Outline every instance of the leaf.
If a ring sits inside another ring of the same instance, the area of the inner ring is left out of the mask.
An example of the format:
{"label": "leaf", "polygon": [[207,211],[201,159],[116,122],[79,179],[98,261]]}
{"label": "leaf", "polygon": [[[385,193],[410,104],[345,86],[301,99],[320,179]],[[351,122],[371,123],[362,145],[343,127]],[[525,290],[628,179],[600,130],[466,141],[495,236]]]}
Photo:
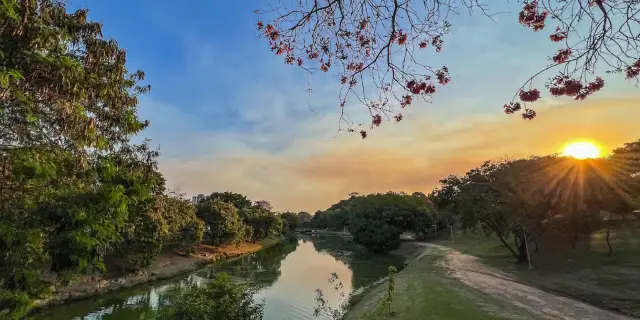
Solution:
{"label": "leaf", "polygon": [[19,17],[16,12],[15,13],[14,6],[15,2],[11,0],[2,0],[2,3],[3,9],[8,16],[12,19],[18,21],[19,21]]}

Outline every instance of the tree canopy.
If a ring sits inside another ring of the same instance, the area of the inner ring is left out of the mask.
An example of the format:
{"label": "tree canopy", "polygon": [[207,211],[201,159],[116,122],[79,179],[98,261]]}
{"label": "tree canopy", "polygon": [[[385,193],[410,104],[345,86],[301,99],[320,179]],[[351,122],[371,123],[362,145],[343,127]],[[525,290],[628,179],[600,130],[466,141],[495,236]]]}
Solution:
{"label": "tree canopy", "polygon": [[362,195],[353,194],[347,199],[342,200],[331,206],[327,210],[317,212],[309,223],[311,227],[320,228],[327,228],[331,230],[342,231],[346,228],[354,236],[354,242],[379,253],[389,251],[399,244],[401,232],[409,231],[422,236],[435,222],[432,211],[425,203],[422,197],[392,192]]}
{"label": "tree canopy", "polygon": [[50,0],[7,0],[0,3],[0,142],[0,252],[0,317],[19,317],[29,310],[31,301],[47,294],[52,283],[43,280],[43,274],[53,272],[55,281],[67,282],[77,276],[103,273],[107,269],[106,257],[125,258],[133,269],[145,266],[156,256],[164,245],[178,246],[190,252],[202,236],[203,225],[195,216],[195,208],[180,196],[166,192],[164,178],[157,170],[158,151],[151,148],[148,141],[134,144],[130,139],[150,124],[137,116],[138,96],[149,91],[150,87],[142,83],[145,72],[127,70],[126,53],[114,40],[102,37],[102,24],[88,20],[86,8],[68,12],[64,1]]}
{"label": "tree canopy", "polygon": [[[555,155],[485,163],[461,176],[449,176],[441,181],[441,186],[429,195],[439,216],[446,216],[458,222],[462,229],[487,234],[495,234],[520,263],[527,260],[527,241],[536,241],[544,233],[553,230],[565,236],[574,247],[579,235],[594,230],[603,223],[601,215],[602,211],[620,214],[627,214],[638,208],[637,198],[638,194],[637,177],[633,176],[638,164],[637,157],[629,155],[635,144],[631,143],[615,150],[608,158],[579,160]],[[507,242],[511,236],[514,241],[514,247]]]}
{"label": "tree canopy", "polygon": [[363,196],[353,197],[349,207],[350,216],[348,228],[354,238],[355,242],[377,252],[385,252],[396,247],[399,243],[401,232],[410,231],[417,233],[424,232],[434,223],[432,215],[422,199],[404,194],[386,193],[384,194],[374,194]]}

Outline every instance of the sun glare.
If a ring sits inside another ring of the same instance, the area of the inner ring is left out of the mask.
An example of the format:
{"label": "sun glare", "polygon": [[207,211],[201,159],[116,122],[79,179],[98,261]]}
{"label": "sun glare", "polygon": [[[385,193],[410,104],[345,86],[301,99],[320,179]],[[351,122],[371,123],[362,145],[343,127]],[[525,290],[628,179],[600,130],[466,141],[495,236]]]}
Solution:
{"label": "sun glare", "polygon": [[597,158],[601,156],[601,151],[598,145],[594,143],[585,141],[578,142],[573,142],[566,145],[562,152],[564,156],[569,156],[578,159]]}

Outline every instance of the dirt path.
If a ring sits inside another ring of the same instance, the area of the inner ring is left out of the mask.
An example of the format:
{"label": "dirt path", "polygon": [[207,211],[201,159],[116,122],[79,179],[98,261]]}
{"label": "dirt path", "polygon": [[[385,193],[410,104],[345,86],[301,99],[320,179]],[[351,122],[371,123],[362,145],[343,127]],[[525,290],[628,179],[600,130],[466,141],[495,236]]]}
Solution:
{"label": "dirt path", "polygon": [[424,246],[438,248],[446,251],[447,263],[452,272],[452,275],[467,285],[485,293],[509,302],[527,310],[545,319],[588,320],[635,319],[589,305],[579,301],[540,290],[517,282],[512,275],[483,264],[475,257],[458,252],[447,247],[428,243],[419,243]]}

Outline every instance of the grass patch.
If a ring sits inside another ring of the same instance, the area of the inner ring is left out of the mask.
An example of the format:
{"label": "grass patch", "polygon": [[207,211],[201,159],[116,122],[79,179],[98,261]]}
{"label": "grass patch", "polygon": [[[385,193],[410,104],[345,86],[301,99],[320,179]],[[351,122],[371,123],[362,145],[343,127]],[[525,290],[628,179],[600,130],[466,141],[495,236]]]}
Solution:
{"label": "grass patch", "polygon": [[[466,286],[457,280],[447,277],[448,269],[442,264],[443,254],[439,249],[430,248],[426,255],[421,259],[410,264],[395,276],[395,290],[391,307],[393,314],[389,319],[464,319],[468,320],[483,319],[537,319],[530,314],[513,306],[507,302],[499,300]],[[358,302],[346,316],[345,319],[361,319],[363,314],[375,307],[378,299],[386,293],[386,283],[382,283],[369,291],[366,295],[360,298]]]}
{"label": "grass patch", "polygon": [[[480,258],[483,262],[514,274],[519,281],[548,291],[565,295],[607,309],[638,317],[640,316],[640,271],[640,236],[634,228],[617,227],[612,233],[613,256],[608,255],[604,230],[595,233],[579,241],[575,249],[571,248],[566,236],[561,234],[548,235],[540,241],[539,252],[531,252],[531,258],[534,269],[530,270],[526,264],[516,265],[513,257],[496,237],[487,238],[481,237],[479,243],[474,235],[460,233],[454,234],[454,241],[440,240],[434,242]],[[534,251],[534,245],[529,248]]]}

